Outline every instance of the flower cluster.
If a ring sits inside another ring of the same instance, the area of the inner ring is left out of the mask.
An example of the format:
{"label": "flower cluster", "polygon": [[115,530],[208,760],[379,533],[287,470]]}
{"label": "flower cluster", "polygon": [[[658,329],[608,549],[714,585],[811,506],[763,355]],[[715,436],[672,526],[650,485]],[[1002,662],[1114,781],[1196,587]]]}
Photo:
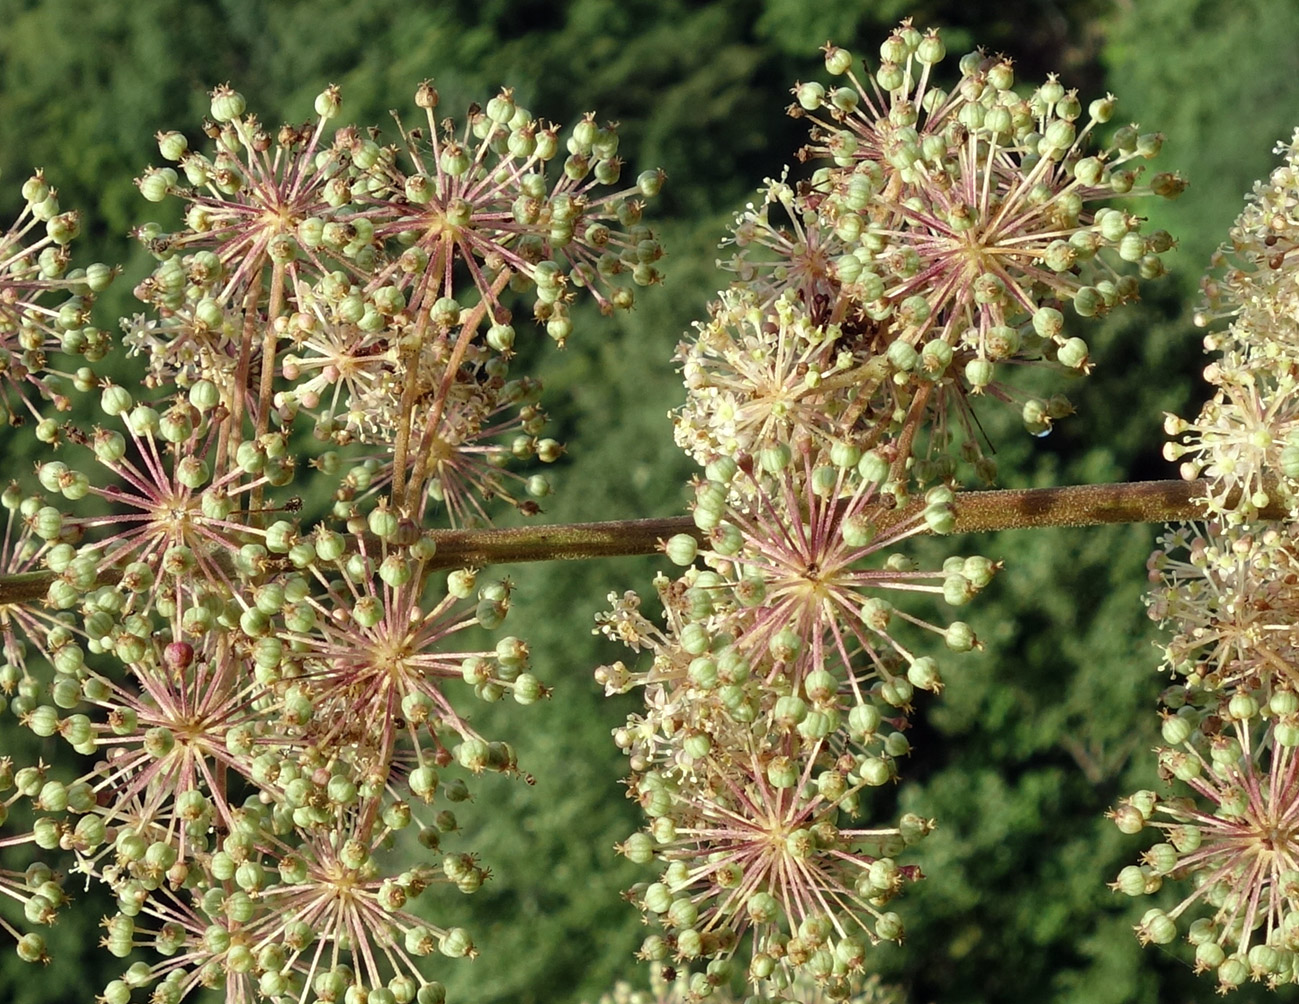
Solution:
{"label": "flower cluster", "polygon": [[0,236],[0,419],[13,427],[34,419],[45,442],[58,424],[40,411],[45,402],[62,412],[71,406],[70,394],[94,383],[94,372],[86,365],[70,371],[56,368],[49,357],[55,353],[92,363],[102,360],[109,346],[110,336],[89,322],[96,295],[108,288],[117,271],[99,262],[84,268],[71,268],[71,244],[81,231],[80,215],[75,211],[61,211],[58,195],[39,170],[21,186],[25,204],[17,219]]}
{"label": "flower cluster", "polygon": [[[1198,321],[1230,316],[1228,329],[1205,337],[1206,348],[1221,354],[1204,372],[1216,391],[1193,422],[1169,415],[1167,459],[1181,459],[1184,479],[1204,478],[1196,491],[1211,523],[1168,529],[1150,560],[1149,615],[1174,632],[1164,649],[1164,666],[1178,681],[1164,693],[1163,745],[1157,752],[1162,776],[1190,791],[1186,796],[1139,792],[1121,803],[1111,816],[1125,834],[1153,828],[1160,841],[1120,873],[1113,887],[1133,897],[1158,891],[1166,881],[1191,879],[1192,889],[1173,909],[1149,909],[1136,931],[1143,942],[1169,943],[1182,932],[1195,947],[1195,969],[1213,972],[1223,993],[1252,978],[1273,987],[1299,982],[1299,806],[1294,749],[1299,743],[1299,552],[1296,547],[1299,427],[1296,423],[1294,328],[1299,301],[1294,259],[1299,135],[1277,149],[1286,159],[1252,195],[1217,258],[1218,272],[1204,283],[1207,304]],[[1285,522],[1256,522],[1265,507],[1285,512]]]}
{"label": "flower cluster", "polygon": [[955,653],[976,649],[979,641],[965,622],[935,623],[893,604],[905,594],[927,593],[953,607],[967,604],[991,579],[998,565],[983,557],[950,558],[941,569],[923,570],[897,549],[913,534],[950,527],[951,490],[934,487],[915,517],[898,519],[880,486],[889,464],[846,445],[823,451],[807,441],[763,451],[760,461],[718,457],[697,485],[693,519],[702,538],[683,533],[665,542],[667,556],[688,568],[680,578],[656,583],[667,617],[666,631],[644,618],[634,592],[619,598],[600,624],[604,634],[653,655],[651,666],[637,673],[619,662],[596,671],[610,693],[641,686],[647,706],[615,734],[633,769],[629,790],[650,817],[649,827],[621,846],[628,858],[662,867],[659,880],[634,892],[641,907],[665,929],[644,942],[642,958],[687,965],[699,959],[717,982],[747,938],[748,979],[784,985],[801,974],[841,998],[852,979],[864,973],[870,944],[902,938],[902,919],[886,906],[920,870],[894,858],[929,832],[930,821],[907,815],[894,827],[862,828],[847,822],[870,806],[871,791],[899,778],[898,762],[911,749],[905,733],[916,691],[940,692],[943,678],[935,659],[923,653],[924,635],[937,636]]}
{"label": "flower cluster", "polygon": [[1180,918],[1196,911],[1206,913],[1185,926],[1186,937],[1194,947],[1196,972],[1213,971],[1223,993],[1250,979],[1264,981],[1271,987],[1299,982],[1299,766],[1294,749],[1299,743],[1299,695],[1281,690],[1264,706],[1245,693],[1238,693],[1218,715],[1201,712],[1180,693],[1170,700],[1181,707],[1166,716],[1162,733],[1167,746],[1157,750],[1162,774],[1191,790],[1191,797],[1174,797],[1143,790],[1122,801],[1110,815],[1125,834],[1153,828],[1160,840],[1142,855],[1141,864],[1124,867],[1111,887],[1133,897],[1157,892],[1165,881],[1192,879],[1194,888],[1171,909],[1150,908],[1136,929],[1142,943],[1168,944],[1178,938]]}
{"label": "flower cluster", "polygon": [[[318,96],[314,122],[267,132],[228,85],[214,90],[201,152],[179,131],[157,135],[164,166],[146,170],[137,185],[148,202],[181,201],[183,225],[173,233],[147,223],[135,231],[156,262],[134,291],[149,312],[125,322],[121,348],[144,360],[143,386],[121,386],[85,367],[66,373],[49,361],[57,352],[93,364],[117,345],[86,318],[113,269],[70,270],[66,246],[78,228],[39,173],[24,186],[27,208],[0,240],[0,334],[6,415],[14,423],[29,415],[50,450],[28,483],[13,482],[0,496],[6,517],[0,560],[0,709],[41,740],[63,741],[82,758],[72,768],[0,758],[0,822],[30,818],[29,829],[0,838],[72,864],[0,871],[0,901],[21,904],[25,926],[0,918],[26,961],[49,961],[39,927],[53,923],[72,897],[61,878],[72,870],[112,892],[102,945],[129,964],[97,1000],[173,1002],[218,987],[232,1000],[442,1004],[444,989],[426,973],[422,957],[472,958],[478,951],[468,930],[437,922],[436,889],[476,892],[491,870],[458,842],[456,810],[484,771],[525,778],[512,745],[482,736],[471,722],[472,701],[532,704],[548,696],[520,637],[484,640],[510,613],[512,585],[439,560],[434,526],[489,522],[499,499],[530,515],[551,489],[535,465],[556,461],[563,447],[545,436],[540,383],[508,373],[516,337],[510,305],[531,291],[531,314],[561,345],[570,332],[569,305],[585,290],[605,312],[632,306],[632,287],[657,284],[662,249],[640,215],[664,177],[652,171],[621,187],[616,131],[586,116],[566,140],[501,91],[462,126],[434,119],[438,92],[426,82],[415,97],[429,124],[384,147],[377,131],[327,127],[341,105],[337,87]],[[417,845],[433,866],[394,870],[390,850]],[[79,391],[94,422],[55,418]],[[315,456],[301,457],[298,443],[315,438]]]}
{"label": "flower cluster", "polygon": [[370,486],[387,488],[419,520],[427,508],[443,501],[460,521],[485,517],[484,500],[503,496],[530,513],[549,489],[542,478],[511,495],[495,468],[516,458],[549,462],[563,453],[557,442],[540,438],[545,416],[536,406],[537,382],[505,379],[517,332],[502,298],[509,289],[532,289],[534,315],[561,346],[571,330],[568,307],[581,289],[588,290],[605,311],[633,306],[631,286],[657,283],[662,249],[641,219],[643,200],[662,186],[662,172],[644,172],[631,186],[603,193],[622,173],[615,131],[586,118],[574,131],[561,165],[558,127],[541,122],[504,91],[470,116],[459,139],[452,120],[435,121],[438,91],[426,82],[416,97],[428,120],[427,130],[402,128],[400,146],[379,146],[377,135],[346,126],[325,141],[326,122],[338,113],[340,96],[332,87],[317,98],[317,124],[268,134],[228,87],[213,92],[212,156],[193,151],[180,132],[159,134],[160,153],[179,167],[150,168],[137,182],[150,202],[178,197],[185,203],[185,230],[171,234],[147,224],[137,234],[160,263],[135,291],[159,316],[128,323],[127,343],[148,358],[152,384],[187,388],[204,379],[218,389],[220,406],[249,416],[256,436],[224,443],[231,460],[304,413],[313,419],[316,438],[334,445],[368,444],[374,447]]}
{"label": "flower cluster", "polygon": [[1157,892],[1166,880],[1193,879],[1194,889],[1171,910],[1151,908],[1136,930],[1143,942],[1169,943],[1177,937],[1182,916],[1191,920],[1182,930],[1194,946],[1197,971],[1213,970],[1223,992],[1251,978],[1273,986],[1299,982],[1299,915],[1295,915],[1299,860],[1299,800],[1293,751],[1299,743],[1299,680],[1296,676],[1299,564],[1293,525],[1236,523],[1169,528],[1150,560],[1150,615],[1175,632],[1164,648],[1164,666],[1178,681],[1163,693],[1163,746],[1156,751],[1162,776],[1190,790],[1188,796],[1138,792],[1110,814],[1123,833],[1157,830],[1161,841],[1121,872],[1112,887],[1134,897]]}
{"label": "flower cluster", "polygon": [[1204,281],[1205,305],[1196,318],[1202,326],[1219,317],[1231,318],[1228,328],[1205,336],[1205,350],[1220,354],[1205,370],[1205,379],[1217,389],[1193,422],[1169,415],[1165,431],[1182,440],[1165,445],[1167,459],[1182,460],[1181,475],[1188,480],[1205,477],[1204,504],[1216,519],[1232,522],[1252,519],[1273,501],[1286,507],[1293,516],[1299,509],[1299,391],[1295,368],[1299,342],[1299,283],[1293,251],[1299,241],[1299,129],[1288,143],[1278,144],[1275,152],[1285,157],[1266,182],[1258,182],[1231,231],[1229,241],[1215,256],[1215,271]]}
{"label": "flower cluster", "polygon": [[[694,484],[693,531],[665,540],[662,549],[685,573],[655,580],[665,622],[645,617],[637,594],[614,595],[598,629],[649,657],[648,666],[605,665],[595,675],[610,693],[640,687],[646,706],[614,734],[632,769],[628,791],[650,818],[647,828],[620,845],[625,855],[660,871],[630,895],[660,931],[644,941],[642,958],[692,969],[688,999],[699,1000],[729,979],[736,957],[745,957],[748,981],[777,991],[802,979],[840,1000],[870,966],[871,945],[902,938],[903,924],[890,903],[921,870],[897,859],[930,830],[932,821],[906,815],[891,827],[862,826],[875,789],[898,780],[916,693],[942,691],[944,670],[929,652],[937,642],[958,654],[980,647],[972,627],[935,611],[968,604],[991,580],[1000,563],[982,556],[951,557],[939,568],[922,568],[903,552],[910,536],[951,530],[960,460],[991,481],[996,466],[980,452],[968,398],[982,393],[1012,401],[1016,392],[994,378],[999,364],[1042,364],[1073,374],[1091,369],[1087,345],[1070,333],[1064,310],[1089,318],[1135,297],[1139,277],[1158,277],[1172,238],[1108,202],[1119,196],[1179,194],[1182,180],[1163,173],[1141,185],[1141,163],[1159,151],[1160,137],[1124,125],[1088,152],[1115,108],[1112,96],[1084,106],[1053,77],[1023,97],[1007,60],[975,52],[962,59],[952,91],[938,85],[942,40],[904,23],[883,43],[879,67],[863,78],[846,50],[827,45],[825,67],[845,85],[798,84],[790,114],[809,120],[813,136],[799,157],[814,167],[807,181],[769,180],[761,205],[748,207],[732,228],[732,283],[677,351],[688,397],[676,417],[676,443],[705,469]],[[1039,436],[1071,408],[1061,396],[1019,402],[1026,426]]]}
{"label": "flower cluster", "polygon": [[[679,976],[674,980],[665,980],[660,973],[652,973],[648,990],[635,989],[629,982],[621,981],[609,992],[599,998],[596,1004],[685,1004],[700,997],[700,990],[708,978]],[[885,984],[875,975],[865,979],[852,981],[849,1004],[903,1004],[906,998],[899,987]],[[812,981],[803,980],[798,982],[779,998],[773,999],[773,1004],[828,1004],[835,999],[828,996]],[[715,992],[712,998],[715,1004],[739,1004],[724,988]]]}
{"label": "flower cluster", "polygon": [[[937,80],[946,49],[937,31],[921,32],[905,21],[880,47],[880,65],[863,78],[849,51],[827,44],[825,67],[845,84],[799,83],[789,113],[810,121],[813,139],[798,155],[815,168],[807,182],[769,181],[760,207],[751,206],[735,221],[731,267],[747,291],[724,298],[714,317],[680,352],[691,398],[678,421],[678,441],[692,453],[742,448],[821,408],[821,419],[809,422],[826,439],[846,439],[865,449],[923,418],[930,445],[916,460],[922,480],[950,478],[955,464],[948,448],[959,432],[979,476],[991,481],[996,468],[979,448],[968,397],[984,394],[1016,403],[1030,432],[1041,435],[1071,410],[1066,399],[1026,397],[997,378],[1011,365],[1038,364],[1083,374],[1092,368],[1087,344],[1066,327],[1064,308],[1082,317],[1095,317],[1137,296],[1138,279],[1159,277],[1173,240],[1165,231],[1145,232],[1143,218],[1105,204],[1119,196],[1177,196],[1185,186],[1178,176],[1162,172],[1142,183],[1143,162],[1159,153],[1162,137],[1123,125],[1092,152],[1089,148],[1117,105],[1110,95],[1086,106],[1053,76],[1025,96],[1017,91],[1011,61],[974,51],[959,60],[959,81],[948,91]],[[749,374],[756,378],[748,389],[734,385]]]}

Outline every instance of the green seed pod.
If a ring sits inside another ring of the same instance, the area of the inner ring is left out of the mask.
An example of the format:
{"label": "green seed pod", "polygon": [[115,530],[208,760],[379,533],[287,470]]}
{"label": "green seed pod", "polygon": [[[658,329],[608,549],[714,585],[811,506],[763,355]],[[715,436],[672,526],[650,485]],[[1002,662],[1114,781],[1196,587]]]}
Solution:
{"label": "green seed pod", "polygon": [[808,699],[818,706],[822,706],[832,703],[837,697],[839,687],[838,682],[832,673],[822,668],[818,668],[809,673],[804,681],[804,690]]}
{"label": "green seed pod", "polygon": [[1228,717],[1237,721],[1246,722],[1258,715],[1259,709],[1258,701],[1251,695],[1247,693],[1236,693],[1231,698],[1228,705]]}
{"label": "green seed pod", "polygon": [[472,939],[467,931],[463,928],[453,927],[442,936],[438,943],[438,950],[444,955],[450,958],[458,958],[466,956],[473,956],[477,954]]}
{"label": "green seed pod", "polygon": [[263,612],[255,607],[250,607],[240,615],[239,622],[241,630],[250,638],[259,637],[268,633],[271,628],[270,618]]}
{"label": "green seed pod", "polygon": [[711,752],[712,746],[711,740],[706,733],[698,732],[691,732],[685,736],[682,742],[682,747],[687,756],[693,761],[701,760]]}
{"label": "green seed pod", "polygon": [[1161,909],[1153,908],[1144,914],[1138,929],[1147,941],[1157,944],[1168,944],[1175,940],[1177,935],[1176,923]]}
{"label": "green seed pod", "polygon": [[949,649],[956,652],[966,652],[979,646],[976,636],[970,626],[966,622],[956,621],[950,624],[944,632],[944,641]]}
{"label": "green seed pod", "polygon": [[882,634],[886,633],[894,610],[893,605],[887,600],[877,597],[869,597],[862,603],[861,618],[864,624],[874,632]]}
{"label": "green seed pod", "polygon": [[648,864],[654,857],[654,840],[648,833],[638,832],[629,837],[624,843],[618,846],[617,850],[634,863],[640,865]]}
{"label": "green seed pod", "polygon": [[792,452],[786,444],[781,443],[762,449],[759,453],[759,462],[762,470],[774,474],[778,473],[788,466],[792,458]]}
{"label": "green seed pod", "polygon": [[1128,835],[1134,835],[1143,829],[1149,814],[1143,812],[1139,806],[1133,804],[1131,798],[1126,802],[1121,804],[1109,815],[1121,833]]}
{"label": "green seed pod", "polygon": [[839,482],[839,470],[832,466],[824,465],[817,467],[813,470],[809,488],[817,497],[828,498],[835,492]]}
{"label": "green seed pod", "polygon": [[712,644],[712,638],[707,628],[703,625],[695,622],[691,622],[683,626],[680,632],[680,639],[683,649],[692,656],[700,656],[707,652]]}
{"label": "green seed pod", "polygon": [[882,717],[878,709],[872,705],[864,704],[857,704],[849,712],[848,721],[850,733],[853,738],[859,741],[874,734],[882,722]]}
{"label": "green seed pod", "polygon": [[156,169],[148,169],[143,177],[137,180],[137,186],[146,201],[157,203],[164,201],[171,190],[178,182],[178,175],[176,171],[170,168]]}
{"label": "green seed pod", "polygon": [[388,554],[380,564],[378,571],[380,579],[390,587],[397,588],[411,581],[414,573],[411,564],[401,553]]}
{"label": "green seed pod", "polygon": [[465,599],[473,595],[476,585],[476,573],[468,568],[449,572],[447,580],[447,590],[453,596],[460,599]]}
{"label": "green seed pod", "polygon": [[48,541],[56,540],[62,532],[63,518],[59,510],[51,506],[42,506],[30,520],[31,528],[35,534],[43,540]]}
{"label": "green seed pod", "polygon": [[1173,844],[1166,842],[1161,842],[1154,845],[1145,853],[1144,858],[1154,873],[1158,875],[1170,875],[1179,865],[1179,853]]}
{"label": "green seed pod", "polygon": [[914,687],[935,693],[940,693],[944,685],[936,663],[931,657],[925,656],[914,660],[908,668],[907,677],[909,681]]}
{"label": "green seed pod", "polygon": [[717,664],[713,658],[705,655],[696,658],[691,661],[687,669],[687,677],[692,685],[698,689],[707,691],[715,689],[719,683]]}
{"label": "green seed pod", "polygon": [[265,541],[268,551],[275,554],[286,554],[296,540],[297,534],[297,527],[292,523],[285,520],[278,520],[270,525],[266,530]]}
{"label": "green seed pod", "polygon": [[1030,434],[1040,437],[1048,434],[1051,428],[1052,422],[1047,413],[1046,403],[1037,398],[1031,398],[1023,405],[1021,416],[1025,427]]}
{"label": "green seed pod", "polygon": [[899,371],[907,372],[913,369],[919,359],[919,354],[913,346],[903,341],[894,341],[887,350],[886,356],[891,364]]}
{"label": "green seed pod", "polygon": [[779,789],[792,788],[797,785],[801,772],[798,762],[786,756],[776,756],[767,765],[766,771],[768,782],[774,787]]}
{"label": "green seed pod", "polygon": [[808,712],[801,722],[797,726],[798,733],[805,739],[812,742],[826,738],[837,729],[840,719],[837,711],[829,711],[813,710]]}
{"label": "green seed pod", "polygon": [[666,912],[665,922],[668,926],[680,929],[693,927],[698,918],[698,908],[687,898],[676,898],[671,904]]}
{"label": "green seed pod", "polygon": [[470,739],[464,741],[456,746],[453,752],[456,759],[462,766],[474,773],[480,773],[487,767],[489,755],[488,745],[484,740]]}
{"label": "green seed pod", "polygon": [[411,771],[407,781],[413,795],[427,804],[432,801],[439,784],[439,775],[437,769],[431,766],[422,766]]}
{"label": "green seed pod", "polygon": [[132,408],[133,402],[130,393],[124,388],[110,383],[101,393],[100,406],[106,415],[114,416],[123,414]]}
{"label": "green seed pod", "polygon": [[196,456],[185,456],[177,463],[176,478],[181,485],[191,489],[199,489],[209,481],[211,476],[210,468],[206,461]]}
{"label": "green seed pod", "polygon": [[51,461],[37,466],[37,478],[41,485],[48,491],[58,491],[60,483],[69,473],[67,465],[59,461]]}
{"label": "green seed pod", "polygon": [[788,663],[793,661],[801,651],[803,646],[803,641],[801,637],[794,629],[787,627],[773,635],[769,643],[768,648],[771,655],[777,662]]}
{"label": "green seed pod", "polygon": [[1142,867],[1135,865],[1129,865],[1122,869],[1113,884],[1113,888],[1127,896],[1134,897],[1147,894],[1151,891],[1149,887],[1151,876]]}
{"label": "green seed pod", "polygon": [[674,897],[668,885],[661,882],[657,882],[652,884],[647,888],[642,901],[643,909],[651,913],[660,914],[667,913],[674,903]]}
{"label": "green seed pod", "polygon": [[1299,695],[1291,690],[1276,690],[1269,700],[1268,705],[1270,712],[1277,716],[1284,716],[1293,715],[1299,712]]}
{"label": "green seed pod", "polygon": [[955,514],[950,505],[945,504],[927,506],[923,514],[924,521],[931,532],[938,534],[950,533],[955,525]]}
{"label": "green seed pod", "polygon": [[227,85],[220,85],[211,92],[211,116],[217,123],[224,123],[243,115],[246,107],[245,99]]}
{"label": "green seed pod", "polygon": [[1033,330],[1044,339],[1053,339],[1059,336],[1063,329],[1063,316],[1060,311],[1049,307],[1040,307],[1034,313],[1032,320]]}
{"label": "green seed pod", "polygon": [[870,757],[862,759],[858,769],[862,782],[868,786],[877,787],[887,783],[894,778],[894,769],[891,761],[883,758]]}
{"label": "green seed pod", "polygon": [[820,108],[825,98],[825,87],[818,82],[807,82],[799,85],[795,90],[796,101],[805,111],[815,111]]}
{"label": "green seed pod", "polygon": [[965,380],[969,383],[973,393],[981,393],[993,379],[995,368],[993,363],[987,359],[974,358],[967,362],[964,371]]}
{"label": "green seed pod", "polygon": [[1057,352],[1057,359],[1062,365],[1074,369],[1087,370],[1089,358],[1087,343],[1081,338],[1074,337],[1068,339],[1059,348]]}
{"label": "green seed pod", "polygon": [[773,722],[783,730],[787,731],[800,723],[805,717],[807,713],[807,708],[804,700],[792,695],[786,695],[777,699],[772,714]]}
{"label": "green seed pod", "polygon": [[900,942],[904,933],[904,926],[899,915],[892,912],[887,912],[880,915],[876,922],[875,933],[879,939]]}
{"label": "green seed pod", "polygon": [[1118,244],[1117,252],[1121,259],[1128,262],[1139,262],[1147,252],[1145,240],[1141,234],[1134,232],[1128,232],[1122,236]]}

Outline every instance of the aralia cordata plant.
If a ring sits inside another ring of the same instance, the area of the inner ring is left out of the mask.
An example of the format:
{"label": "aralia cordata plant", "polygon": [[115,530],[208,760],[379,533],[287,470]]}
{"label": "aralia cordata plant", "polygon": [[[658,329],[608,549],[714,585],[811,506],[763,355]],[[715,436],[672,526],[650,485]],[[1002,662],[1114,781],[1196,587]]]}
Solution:
{"label": "aralia cordata plant", "polygon": [[[618,848],[654,874],[628,893],[656,927],[639,953],[655,967],[647,1000],[725,1002],[736,989],[805,1002],[892,999],[871,972],[878,943],[904,938],[906,886],[922,879],[923,839],[937,823],[913,814],[875,823],[876,790],[904,779],[917,693],[935,693],[979,642],[972,623],[945,614],[974,600],[1001,565],[977,554],[923,569],[905,551],[914,535],[999,527],[1212,517],[1206,525],[1170,531],[1151,560],[1151,615],[1172,625],[1159,768],[1190,793],[1136,792],[1111,813],[1124,833],[1156,828],[1160,841],[1113,883],[1132,896],[1191,875],[1199,882],[1175,909],[1152,908],[1136,928],[1143,942],[1188,937],[1224,990],[1250,977],[1280,986],[1299,977],[1294,757],[1299,721],[1290,639],[1299,444],[1292,423],[1296,145],[1237,222],[1202,314],[1232,321],[1207,339],[1217,394],[1196,421],[1166,420],[1187,483],[971,493],[962,482],[996,478],[973,412],[983,396],[1012,404],[1036,436],[1073,410],[1064,395],[1031,396],[1015,386],[1020,366],[1083,376],[1098,364],[1073,325],[1132,301],[1174,242],[1131,209],[1133,197],[1175,197],[1186,184],[1174,173],[1142,174],[1162,138],[1112,121],[1112,95],[1085,104],[1054,77],[1025,88],[1007,58],[973,51],[947,75],[942,37],[903,21],[869,63],[827,44],[829,83],[797,83],[790,112],[811,128],[797,168],[769,181],[726,238],[734,280],[677,350],[687,397],[675,417],[677,443],[702,467],[688,518],[498,531],[487,526],[495,500],[535,517],[551,486],[533,465],[558,460],[534,378],[510,375],[520,295],[555,343],[567,341],[578,295],[610,313],[659,280],[663,249],[641,215],[665,177],[652,170],[623,185],[616,131],[586,115],[565,138],[503,91],[455,125],[427,81],[415,95],[426,120],[386,146],[378,129],[328,128],[342,101],[334,86],[316,98],[314,122],[267,131],[227,84],[216,88],[202,134],[158,133],[162,159],[137,181],[148,202],[181,201],[181,228],[137,227],[156,266],[133,287],[146,312],[124,319],[120,339],[90,323],[92,303],[118,270],[71,264],[78,224],[39,171],[22,186],[26,206],[0,239],[0,338],[5,416],[59,453],[0,494],[7,518],[0,568],[1,689],[5,718],[86,758],[78,768],[0,758],[2,847],[33,845],[41,860],[0,874],[0,927],[26,962],[49,962],[41,930],[75,903],[74,875],[115,897],[101,944],[127,964],[98,1000],[177,1002],[206,987],[235,1000],[441,1004],[445,991],[424,957],[474,958],[474,936],[417,900],[449,885],[470,894],[490,877],[490,864],[462,846],[455,812],[485,770],[529,779],[512,746],[475,730],[464,698],[532,704],[551,693],[522,638],[461,635],[503,626],[513,586],[481,574],[491,563],[663,551],[681,573],[656,577],[660,621],[628,590],[596,626],[646,659],[598,667],[595,679],[613,694],[639,689],[645,705],[613,732],[648,824]],[[145,374],[138,389],[111,384],[94,370],[110,353],[132,355]],[[307,521],[300,496],[312,478],[330,483],[328,512]],[[410,831],[433,861],[404,869],[390,851]],[[68,415],[78,393],[102,416],[88,425]]]}

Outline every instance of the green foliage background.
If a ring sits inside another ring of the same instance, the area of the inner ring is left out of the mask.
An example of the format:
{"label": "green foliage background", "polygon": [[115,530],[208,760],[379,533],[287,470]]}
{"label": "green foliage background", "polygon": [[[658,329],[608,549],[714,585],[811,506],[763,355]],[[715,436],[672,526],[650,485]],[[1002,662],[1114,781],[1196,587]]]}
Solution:
{"label": "green foliage background", "polygon": [[[543,518],[554,521],[677,514],[690,468],[673,447],[667,412],[682,396],[669,359],[678,338],[724,278],[713,265],[723,226],[764,177],[777,173],[802,138],[783,112],[793,80],[823,74],[816,47],[828,38],[871,55],[891,24],[911,12],[921,26],[944,24],[951,53],[977,43],[1013,55],[1025,84],[1055,68],[1087,98],[1114,89],[1123,114],[1169,136],[1159,168],[1184,170],[1193,188],[1156,218],[1182,239],[1178,273],[1088,336],[1098,363],[1096,376],[1071,392],[1079,412],[1046,441],[1029,440],[1009,413],[981,413],[1008,487],[1173,476],[1159,456],[1161,411],[1198,407],[1199,343],[1188,319],[1198,276],[1253,180],[1271,167],[1270,147],[1299,121],[1299,6],[1291,0],[1009,0],[836,0],[567,0],[280,0],[0,0],[0,211],[13,215],[20,181],[39,165],[90,221],[81,254],[128,264],[105,309],[130,311],[129,288],[148,266],[123,235],[150,214],[130,180],[157,157],[151,134],[162,127],[195,132],[211,85],[229,79],[268,124],[310,117],[312,97],[329,81],[342,84],[347,118],[385,125],[392,105],[410,113],[414,84],[433,76],[450,110],[509,85],[537,113],[568,124],[589,108],[619,122],[630,170],[663,165],[671,179],[654,211],[671,254],[668,288],[647,292],[630,318],[582,317],[569,350],[537,352],[550,410],[572,453],[556,476],[560,493]],[[1152,1002],[1208,998],[1212,988],[1171,953],[1139,949],[1130,930],[1143,909],[1103,885],[1141,849],[1100,817],[1123,793],[1157,783],[1148,751],[1156,740],[1153,632],[1143,613],[1144,561],[1157,530],[1140,526],[925,541],[926,556],[979,552],[1006,561],[1006,571],[969,613],[987,649],[952,666],[946,694],[926,702],[902,785],[876,806],[882,814],[911,809],[940,821],[919,859],[928,877],[902,902],[908,944],[878,950],[876,963],[917,1002]],[[455,1001],[543,1003],[593,999],[619,975],[642,980],[629,956],[644,932],[617,892],[642,876],[611,849],[640,824],[619,783],[623,767],[607,736],[632,706],[600,696],[590,668],[620,655],[590,635],[591,618],[609,590],[646,589],[659,560],[625,560],[579,566],[508,568],[519,587],[511,630],[529,639],[539,673],[556,687],[555,699],[531,709],[485,707],[478,719],[487,735],[511,734],[536,785],[489,779],[465,818],[467,845],[480,848],[496,875],[476,896],[442,903],[448,920],[472,925],[484,957],[439,967]],[[57,965],[36,972],[0,955],[0,1002],[87,1001],[119,966],[93,949],[102,902],[60,922]],[[17,476],[31,470],[27,438],[5,443],[4,471]],[[21,730],[8,716],[0,721],[5,745]]]}

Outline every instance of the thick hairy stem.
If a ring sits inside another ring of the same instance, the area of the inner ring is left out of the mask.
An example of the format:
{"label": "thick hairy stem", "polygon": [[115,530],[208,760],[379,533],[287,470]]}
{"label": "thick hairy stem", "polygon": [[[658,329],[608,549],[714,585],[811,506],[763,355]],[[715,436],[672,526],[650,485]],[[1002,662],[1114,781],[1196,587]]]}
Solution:
{"label": "thick hairy stem", "polygon": [[[1050,488],[960,492],[952,505],[956,520],[952,533],[986,532],[999,530],[1146,522],[1165,523],[1208,518],[1198,499],[1205,497],[1206,480],[1144,482]],[[689,516],[500,529],[432,530],[438,551],[426,568],[457,568],[552,560],[573,560],[650,554],[658,551],[660,542],[678,533],[688,533],[702,541],[705,537]],[[0,577],[0,604],[41,602],[55,576],[53,572],[30,572]],[[916,499],[903,508],[883,511],[876,522],[879,531],[914,517],[926,507],[923,499]],[[1283,520],[1287,513],[1280,505],[1273,505],[1259,511],[1259,520]],[[121,570],[108,569],[101,573],[102,584],[119,581]]]}

